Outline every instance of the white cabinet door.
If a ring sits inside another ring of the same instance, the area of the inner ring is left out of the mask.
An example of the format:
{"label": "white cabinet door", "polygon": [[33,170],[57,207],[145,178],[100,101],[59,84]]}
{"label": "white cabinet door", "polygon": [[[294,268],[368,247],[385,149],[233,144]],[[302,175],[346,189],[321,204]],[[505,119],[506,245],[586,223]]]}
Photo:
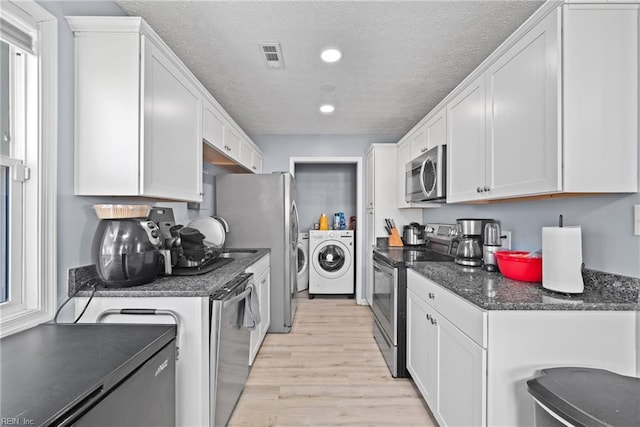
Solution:
{"label": "white cabinet door", "polygon": [[446,108],[443,108],[436,113],[425,123],[427,147],[429,149],[439,145],[444,145],[447,143],[446,132]]}
{"label": "white cabinet door", "polygon": [[485,91],[484,78],[481,76],[472,82],[457,96],[447,105],[447,119],[448,123],[447,136],[447,202],[465,201],[480,199],[484,197],[485,157]]}
{"label": "white cabinet door", "polygon": [[374,208],[375,180],[375,167],[374,150],[373,148],[368,151],[366,158],[366,194],[365,201],[366,209],[370,209]]}
{"label": "white cabinet door", "polygon": [[270,302],[271,293],[270,290],[270,268],[265,271],[265,272],[258,281],[258,284],[261,288],[261,296],[260,300],[261,314],[260,333],[262,341],[266,335],[271,323]]}
{"label": "white cabinet door", "polygon": [[406,202],[406,164],[411,161],[411,146],[410,142],[406,142],[398,146],[397,151],[397,157],[396,161],[397,165],[396,176],[396,202],[398,208],[407,208],[412,207],[410,203]]}
{"label": "white cabinet door", "polygon": [[202,97],[196,88],[169,58],[152,43],[147,40],[145,44],[144,88],[144,135],[142,151],[143,155],[141,195],[155,197],[170,197],[176,199],[195,201],[202,201]]}
{"label": "white cabinet door", "polygon": [[263,156],[260,152],[256,151],[254,151],[252,156],[252,160],[251,169],[254,173],[262,173],[263,167]]}
{"label": "white cabinet door", "polygon": [[249,142],[245,140],[241,140],[240,161],[241,164],[248,169],[251,169],[252,162],[254,150],[252,146]]}
{"label": "white cabinet door", "polygon": [[249,365],[252,365],[269,328],[270,324],[270,268],[268,268],[254,280],[256,294],[254,297],[258,298],[260,310],[260,322],[250,333],[250,350]]}
{"label": "white cabinet door", "polygon": [[240,160],[241,141],[240,137],[235,130],[231,129],[231,127],[227,126],[225,134],[224,154],[231,158],[235,160]]}
{"label": "white cabinet door", "polygon": [[423,125],[417,129],[416,129],[411,139],[411,159],[415,158],[427,151],[428,147],[427,135],[427,131],[426,126]]}
{"label": "white cabinet door", "polygon": [[223,116],[217,109],[217,108],[210,103],[205,101],[204,103],[203,120],[203,134],[202,136],[205,141],[212,146],[222,150],[224,149],[225,121]]}
{"label": "white cabinet door", "polygon": [[407,296],[407,339],[406,364],[414,382],[432,411],[437,407],[438,395],[437,385],[438,381],[438,326],[431,321],[434,310],[412,291],[408,289]]}
{"label": "white cabinet door", "polygon": [[498,198],[555,192],[561,190],[561,182],[559,178],[558,119],[560,74],[560,9],[556,9],[524,36],[492,65],[485,74],[487,89],[487,105],[486,174],[485,181],[487,198]]}
{"label": "white cabinet door", "polygon": [[486,425],[486,381],[487,351],[479,346],[459,330],[437,311],[432,317],[432,321],[437,328],[438,347],[437,414],[441,426],[481,426]]}

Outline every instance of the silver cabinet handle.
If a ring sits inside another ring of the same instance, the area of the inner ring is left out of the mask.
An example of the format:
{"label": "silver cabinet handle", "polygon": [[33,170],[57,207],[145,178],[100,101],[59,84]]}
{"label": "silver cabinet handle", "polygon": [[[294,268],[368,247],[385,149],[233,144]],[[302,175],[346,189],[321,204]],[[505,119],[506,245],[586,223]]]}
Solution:
{"label": "silver cabinet handle", "polygon": [[431,324],[433,325],[437,325],[437,320],[435,318],[431,317]]}
{"label": "silver cabinet handle", "polygon": [[480,193],[484,190],[480,187],[477,187],[476,189],[477,193]]}
{"label": "silver cabinet handle", "polygon": [[491,190],[491,188],[489,186],[485,186],[484,189],[485,192],[487,192]]}
{"label": "silver cabinet handle", "polygon": [[430,292],[429,294],[428,292],[428,297],[431,299],[435,299],[435,294]]}
{"label": "silver cabinet handle", "polygon": [[426,319],[431,321],[432,319],[430,314],[427,314],[426,317]]}

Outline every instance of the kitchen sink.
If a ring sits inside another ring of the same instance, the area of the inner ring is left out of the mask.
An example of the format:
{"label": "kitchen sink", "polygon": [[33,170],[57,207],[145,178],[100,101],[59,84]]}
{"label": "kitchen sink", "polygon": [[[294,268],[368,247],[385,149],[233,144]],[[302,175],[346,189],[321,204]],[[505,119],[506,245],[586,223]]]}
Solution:
{"label": "kitchen sink", "polygon": [[258,250],[228,250],[219,255],[219,257],[226,258],[232,258],[236,259],[248,257],[253,255],[258,252],[256,251]]}

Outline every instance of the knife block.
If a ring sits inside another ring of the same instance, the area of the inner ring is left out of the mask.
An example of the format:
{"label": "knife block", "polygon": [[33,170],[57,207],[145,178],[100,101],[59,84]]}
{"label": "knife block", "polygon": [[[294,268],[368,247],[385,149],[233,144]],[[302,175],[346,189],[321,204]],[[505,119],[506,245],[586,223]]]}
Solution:
{"label": "knife block", "polygon": [[391,233],[388,238],[388,246],[391,247],[402,247],[403,243],[398,231],[397,228],[393,227],[395,228],[391,228]]}

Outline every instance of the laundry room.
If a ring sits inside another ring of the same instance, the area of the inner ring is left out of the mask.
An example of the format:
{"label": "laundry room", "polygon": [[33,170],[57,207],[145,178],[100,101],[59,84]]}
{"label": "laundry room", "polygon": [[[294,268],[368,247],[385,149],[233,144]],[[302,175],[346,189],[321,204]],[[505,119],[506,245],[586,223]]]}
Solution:
{"label": "laundry room", "polygon": [[353,298],[355,290],[355,230],[357,226],[357,203],[358,199],[357,172],[357,163],[295,163],[294,170],[296,181],[296,198],[299,216],[298,269],[298,291],[307,290],[310,298],[314,298],[317,294],[328,295],[346,295]]}

